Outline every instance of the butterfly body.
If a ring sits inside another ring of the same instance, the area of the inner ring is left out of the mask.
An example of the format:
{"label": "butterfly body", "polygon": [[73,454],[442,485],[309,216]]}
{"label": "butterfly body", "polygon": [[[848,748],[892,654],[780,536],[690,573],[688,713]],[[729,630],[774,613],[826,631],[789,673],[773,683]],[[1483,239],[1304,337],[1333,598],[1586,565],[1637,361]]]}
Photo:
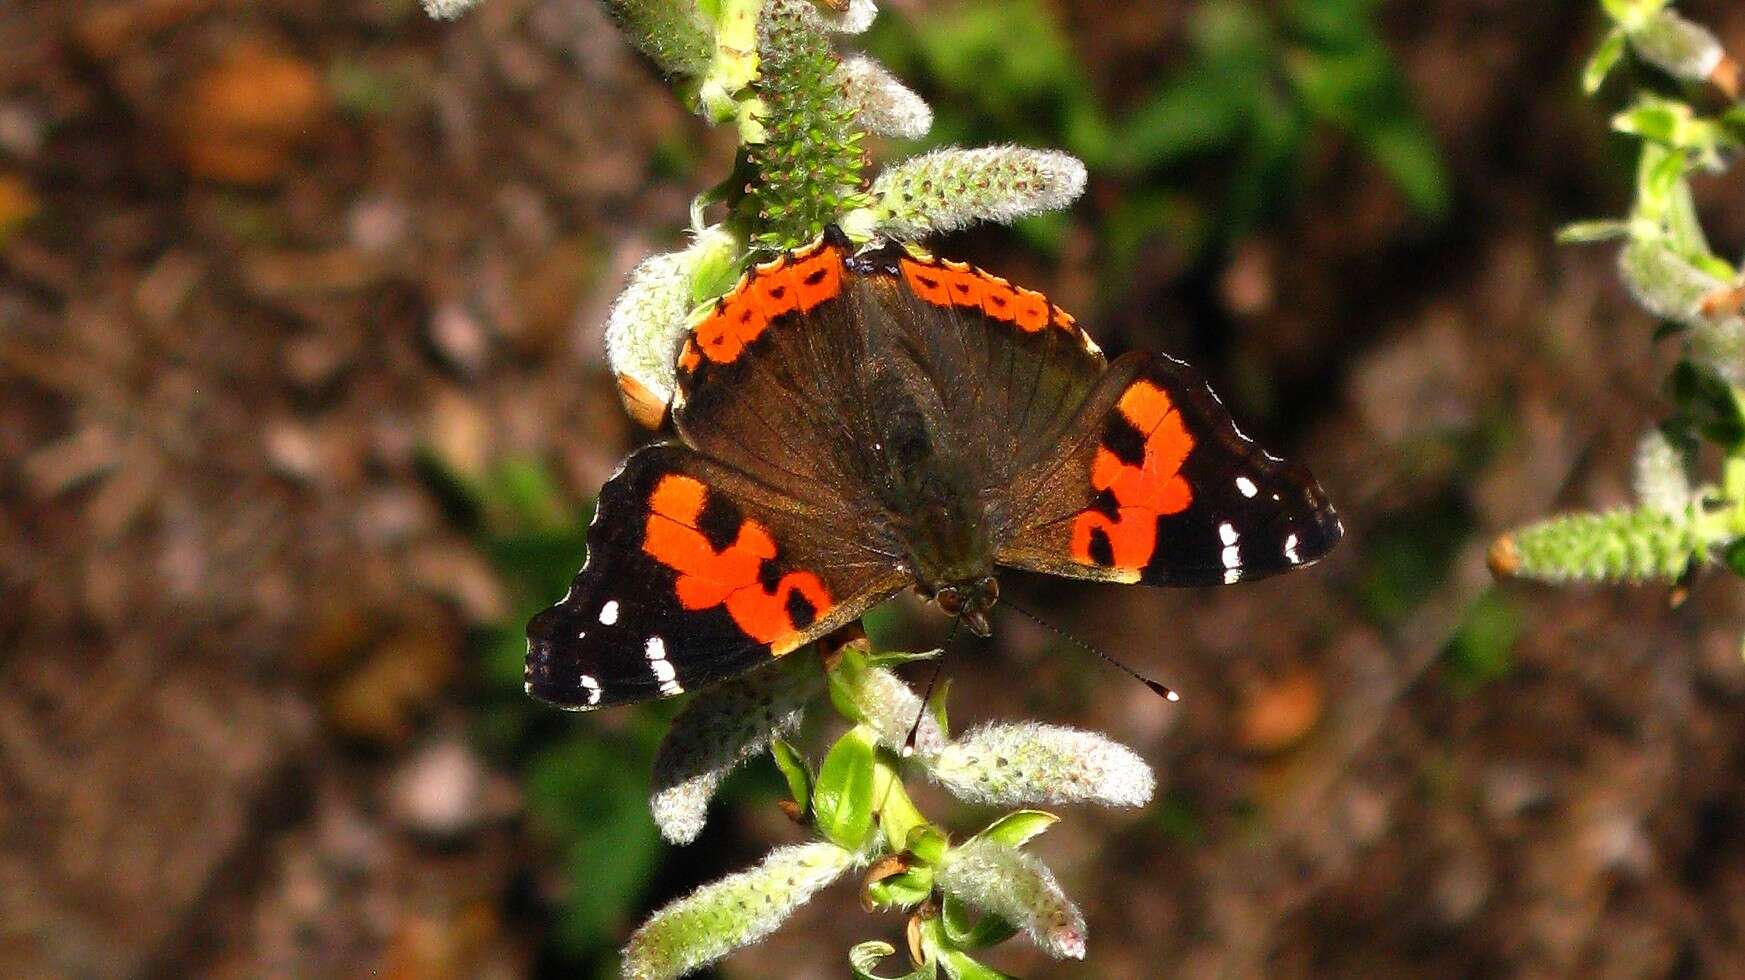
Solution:
{"label": "butterfly body", "polygon": [[813,247],[758,267],[696,327],[681,351],[673,422],[682,442],[639,450],[604,488],[589,539],[590,557],[565,599],[530,623],[527,683],[531,694],[565,707],[589,708],[668,695],[751,669],[853,620],[895,592],[910,586],[985,635],[1002,565],[1096,580],[1172,585],[1221,584],[1300,567],[1324,555],[1342,532],[1313,477],[1254,448],[1197,375],[1166,356],[1138,353],[1109,362],[1071,318],[1038,294],[967,266],[917,257],[892,246],[855,255],[843,240],[828,237]]}

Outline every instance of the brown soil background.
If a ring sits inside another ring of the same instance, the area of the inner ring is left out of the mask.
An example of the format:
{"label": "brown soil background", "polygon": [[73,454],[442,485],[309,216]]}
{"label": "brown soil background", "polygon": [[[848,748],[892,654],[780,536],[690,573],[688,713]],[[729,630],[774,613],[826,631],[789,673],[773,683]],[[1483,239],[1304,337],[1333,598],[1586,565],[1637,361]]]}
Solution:
{"label": "brown soil background", "polygon": [[[585,0],[491,0],[454,25],[429,23],[403,0],[13,0],[0,9],[0,210],[34,214],[0,245],[0,968],[6,977],[570,975],[547,939],[544,910],[568,885],[526,830],[517,775],[470,744],[479,685],[467,634],[510,615],[506,586],[419,475],[420,446],[470,474],[508,457],[543,460],[574,499],[586,499],[639,437],[618,407],[600,352],[604,313],[624,272],[673,240],[689,199],[725,168],[731,145],[698,124]],[[1159,769],[1162,799],[1143,815],[1075,811],[1039,845],[1091,922],[1090,960],[1052,965],[1015,943],[993,962],[1029,977],[1745,976],[1745,604],[1728,578],[1713,574],[1675,611],[1658,590],[1502,588],[1520,626],[1506,674],[1474,687],[1449,675],[1443,650],[1489,582],[1481,556],[1491,534],[1555,508],[1623,502],[1634,440],[1663,407],[1658,387],[1672,356],[1617,286],[1607,250],[1555,247],[1556,226],[1625,207],[1628,164],[1573,81],[1599,21],[1591,2],[1431,0],[1384,7],[1388,38],[1454,177],[1455,211],[1437,224],[1413,218],[1384,177],[1333,136],[1318,141],[1305,194],[1210,268],[1184,266],[1165,240],[1148,245],[1130,282],[1098,291],[1095,217],[1129,187],[1093,181],[1052,264],[996,229],[937,244],[1051,292],[1110,350],[1157,345],[1200,362],[1269,441],[1312,464],[1348,519],[1349,542],[1317,571],[1239,589],[1165,593],[1013,583],[1069,627],[1163,677],[1188,695],[1177,709],[1011,618],[991,649],[955,662],[954,720],[1029,717],[1098,728],[1140,749]],[[1178,4],[1057,4],[1101,94],[1116,103],[1168,66],[1182,39]],[[729,977],[841,977],[848,944],[901,930],[835,888],[769,942],[721,968]],[[668,854],[659,881],[624,918],[798,833],[770,805],[719,810],[706,843]],[[1745,243],[1737,180],[1701,189],[1722,250]],[[1745,10],[1714,1],[1687,6],[1745,52]],[[1410,606],[1382,616],[1371,595],[1407,577]],[[918,0],[884,16],[925,18]]]}

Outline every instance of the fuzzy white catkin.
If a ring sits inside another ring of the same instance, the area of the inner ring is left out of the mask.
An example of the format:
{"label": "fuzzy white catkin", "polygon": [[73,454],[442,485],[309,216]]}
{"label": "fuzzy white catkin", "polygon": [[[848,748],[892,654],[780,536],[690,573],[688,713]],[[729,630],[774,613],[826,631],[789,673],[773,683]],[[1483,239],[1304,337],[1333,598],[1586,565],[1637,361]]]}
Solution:
{"label": "fuzzy white catkin", "polygon": [[1083,959],[1086,949],[1086,926],[1080,911],[1064,894],[1050,870],[1037,859],[1021,850],[984,838],[975,838],[949,851],[934,880],[943,891],[1023,928],[1039,948],[1057,958]]}
{"label": "fuzzy white catkin", "polygon": [[732,770],[769,746],[772,739],[797,729],[802,719],[804,706],[820,692],[823,680],[817,670],[783,664],[702,691],[674,720],[659,749],[654,766],[650,810],[663,837],[676,845],[692,842],[704,828],[707,806],[724,779]]}
{"label": "fuzzy white catkin", "polygon": [[1662,10],[1629,34],[1630,46],[1642,59],[1683,80],[1698,82],[1707,80],[1724,58],[1724,50],[1714,34],[1704,27],[1687,20],[1670,10]]}
{"label": "fuzzy white catkin", "polygon": [[979,222],[1010,223],[1019,218],[1065,207],[1082,193],[1086,182],[1086,168],[1077,158],[1061,152],[1013,146],[996,146],[972,149],[948,148],[913,157],[888,167],[871,185],[873,222],[880,233],[899,239],[915,239],[930,233],[952,231]]}
{"label": "fuzzy white catkin", "polygon": [[765,938],[815,893],[837,879],[854,864],[855,855],[831,843],[817,842],[777,848],[755,867],[705,885],[654,913],[634,934],[624,950],[623,975],[628,980],[672,980]]}
{"label": "fuzzy white catkin", "polygon": [[861,673],[851,695],[857,709],[881,745],[898,753],[905,749],[909,733],[919,716],[914,751],[924,757],[935,755],[944,745],[944,737],[931,711],[923,711],[922,699],[892,671],[882,668],[871,668]]}
{"label": "fuzzy white catkin", "polygon": [[876,17],[878,10],[874,0],[850,0],[846,10],[835,12],[821,6],[813,8],[827,28],[840,33],[859,34],[868,30]]}
{"label": "fuzzy white catkin", "polygon": [[614,302],[608,318],[606,340],[609,365],[617,375],[634,378],[662,402],[669,401],[676,387],[675,354],[684,337],[691,307],[690,262],[687,252],[658,254],[642,261],[631,273],[624,288]]}
{"label": "fuzzy white catkin", "polygon": [[682,251],[652,256],[636,266],[609,312],[606,334],[608,362],[616,375],[636,381],[661,405],[669,403],[676,389],[676,363],[678,350],[690,326],[691,316],[703,297],[696,296],[699,269],[725,268],[738,251],[738,242],[726,230],[716,227],[700,231],[691,245]]}
{"label": "fuzzy white catkin", "polygon": [[1696,360],[1710,367],[1731,383],[1745,382],[1745,319],[1735,314],[1707,315],[1703,309],[1707,298],[1732,288],[1732,284],[1719,279],[1679,254],[1664,237],[1642,237],[1633,239],[1620,251],[1618,271],[1635,299],[1653,315],[1688,326],[1691,354]]}
{"label": "fuzzy white catkin", "polygon": [[1156,779],[1145,761],[1130,749],[1099,734],[1061,726],[1023,723],[990,725],[971,732],[943,748],[938,755],[928,760],[928,774],[959,798],[972,803],[1006,806],[1091,802],[1111,806],[1140,807],[1151,801]]}
{"label": "fuzzy white catkin", "polygon": [[1619,272],[1626,285],[1640,304],[1655,316],[1693,326],[1704,319],[1701,312],[1702,303],[1709,296],[1726,288],[1728,284],[1692,263],[1681,255],[1663,237],[1636,237],[1626,244],[1619,255]]}
{"label": "fuzzy white catkin", "polygon": [[1683,455],[1659,429],[1649,431],[1639,444],[1634,459],[1634,489],[1638,500],[1644,505],[1669,514],[1682,512],[1691,504],[1692,492]]}
{"label": "fuzzy white catkin", "polygon": [[846,58],[840,66],[838,75],[849,102],[855,106],[857,122],[869,132],[908,139],[917,139],[925,135],[932,125],[932,110],[922,98],[904,85],[875,60],[859,55]]}
{"label": "fuzzy white catkin", "polygon": [[437,19],[447,20],[456,18],[480,2],[480,0],[420,0],[428,16]]}

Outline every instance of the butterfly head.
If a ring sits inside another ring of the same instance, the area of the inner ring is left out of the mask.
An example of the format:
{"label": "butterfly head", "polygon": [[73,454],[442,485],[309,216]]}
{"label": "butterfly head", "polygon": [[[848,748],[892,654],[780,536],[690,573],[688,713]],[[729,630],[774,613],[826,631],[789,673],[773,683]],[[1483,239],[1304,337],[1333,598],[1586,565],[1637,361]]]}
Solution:
{"label": "butterfly head", "polygon": [[989,613],[998,599],[999,589],[997,580],[991,576],[984,576],[976,580],[944,585],[933,592],[932,599],[939,608],[948,615],[956,617],[978,636],[987,637],[991,631]]}

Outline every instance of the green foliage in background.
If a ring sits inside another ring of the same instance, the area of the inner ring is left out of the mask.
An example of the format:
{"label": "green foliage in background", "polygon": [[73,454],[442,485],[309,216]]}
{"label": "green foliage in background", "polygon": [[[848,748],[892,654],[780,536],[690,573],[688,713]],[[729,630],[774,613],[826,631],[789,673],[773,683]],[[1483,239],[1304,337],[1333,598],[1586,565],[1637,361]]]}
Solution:
{"label": "green foliage in background", "polygon": [[[939,94],[941,110],[930,139],[943,143],[1004,138],[1060,147],[1080,158],[1102,178],[1132,184],[1101,222],[1110,256],[1123,267],[1144,240],[1163,231],[1193,252],[1220,249],[1286,209],[1302,189],[1311,151],[1323,132],[1347,138],[1392,179],[1408,203],[1425,218],[1440,218],[1451,205],[1452,188],[1442,158],[1375,23],[1380,0],[1303,0],[1277,5],[1239,0],[1211,0],[1189,7],[1188,51],[1143,99],[1128,111],[1113,110],[1102,101],[1064,29],[1041,0],[993,0],[935,6],[922,17],[884,20],[871,34],[869,47],[901,74]],[[1025,226],[1038,245],[1052,245],[1054,226],[1046,216]],[[1206,180],[1222,190],[1212,215],[1199,212]]]}
{"label": "green foliage in background", "polygon": [[503,621],[476,636],[472,645],[479,687],[476,732],[479,743],[503,764],[520,771],[531,828],[570,884],[555,903],[551,940],[559,960],[608,969],[618,941],[664,859],[659,834],[647,810],[647,771],[671,710],[655,704],[631,714],[627,724],[608,732],[589,719],[565,724],[526,698],[523,688],[526,621],[563,593],[585,548],[585,534],[592,510],[566,498],[544,467],[524,460],[507,460],[476,476],[462,475],[428,453],[420,463],[427,480],[459,525],[469,530],[511,592],[512,610]]}

